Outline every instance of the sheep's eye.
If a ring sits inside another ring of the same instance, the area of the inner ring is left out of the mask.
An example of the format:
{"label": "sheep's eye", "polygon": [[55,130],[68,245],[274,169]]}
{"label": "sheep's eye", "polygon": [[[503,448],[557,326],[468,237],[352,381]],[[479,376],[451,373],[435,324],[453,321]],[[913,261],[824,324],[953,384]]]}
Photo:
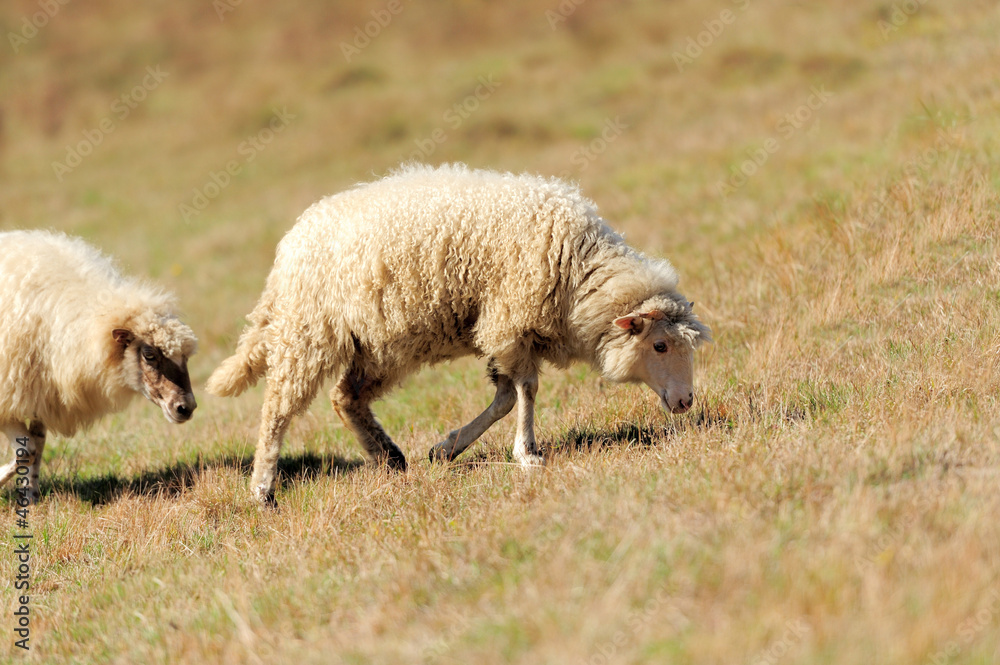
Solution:
{"label": "sheep's eye", "polygon": [[156,359],[156,354],[155,350],[150,347],[145,347],[141,350],[141,354],[144,360],[151,362]]}
{"label": "sheep's eye", "polygon": [[667,349],[667,344],[663,341],[658,341],[654,343],[653,347],[656,352],[661,353],[665,352]]}

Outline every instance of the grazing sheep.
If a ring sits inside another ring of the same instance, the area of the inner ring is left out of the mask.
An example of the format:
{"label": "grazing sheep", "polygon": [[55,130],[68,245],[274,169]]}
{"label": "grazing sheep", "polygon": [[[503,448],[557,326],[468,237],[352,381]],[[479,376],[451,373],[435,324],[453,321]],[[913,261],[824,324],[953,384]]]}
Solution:
{"label": "grazing sheep", "polygon": [[692,368],[694,349],[710,332],[692,312],[692,305],[675,291],[678,279],[668,262],[647,259],[628,247],[573,185],[554,179],[468,169],[460,165],[438,167],[408,166],[384,179],[323,199],[307,209],[278,246],[275,263],[236,350],[210,377],[206,390],[217,395],[238,395],[266,373],[267,381],[251,488],[256,499],[272,502],[280,447],[291,418],[306,409],[326,377],[338,377],[330,397],[339,415],[373,458],[393,468],[406,469],[405,457],[373,417],[370,403],[419,366],[469,354],[485,356],[497,393],[487,410],[430,450],[431,459],[451,460],[518,404],[514,457],[523,464],[541,464],[533,429],[534,402],[542,360],[563,367],[575,360],[588,361],[613,381],[643,381],[655,390],[669,411],[685,412],[693,403]]}
{"label": "grazing sheep", "polygon": [[15,459],[0,469],[0,486],[18,473],[17,489],[33,504],[39,498],[38,475],[47,430],[68,436],[106,414],[122,409],[133,395],[141,393],[158,405],[171,423],[187,422],[196,407],[186,363],[196,349],[195,335],[172,312],[172,298],[158,290],[121,276],[107,257],[80,239],[44,231],[0,232],[0,301],[3,309],[0,327],[0,424],[15,450]]}

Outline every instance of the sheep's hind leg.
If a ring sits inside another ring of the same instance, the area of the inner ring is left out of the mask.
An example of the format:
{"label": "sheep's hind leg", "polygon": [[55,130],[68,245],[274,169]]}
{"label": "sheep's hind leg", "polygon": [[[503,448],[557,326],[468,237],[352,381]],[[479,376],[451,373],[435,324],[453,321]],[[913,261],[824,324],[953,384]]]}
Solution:
{"label": "sheep's hind leg", "polygon": [[483,434],[491,426],[510,412],[517,400],[517,394],[513,383],[509,377],[501,374],[495,374],[494,379],[496,386],[496,392],[493,401],[485,410],[468,424],[449,433],[445,440],[435,445],[430,451],[429,456],[431,461],[451,461],[465,450]]}
{"label": "sheep's hind leg", "polygon": [[297,380],[287,376],[279,378],[275,372],[274,377],[269,373],[264,399],[257,447],[255,452],[251,488],[252,497],[261,504],[273,505],[277,476],[279,456],[285,435],[293,417],[306,409],[318,390],[319,380]]}
{"label": "sheep's hind leg", "polygon": [[526,467],[544,465],[545,461],[538,450],[534,432],[534,407],[538,384],[537,373],[532,373],[515,379],[514,384],[517,396],[518,411],[517,416],[517,430],[513,452],[514,459]]}
{"label": "sheep's hind leg", "polygon": [[352,369],[342,377],[330,394],[332,403],[338,415],[349,429],[353,432],[367,452],[376,462],[396,470],[405,471],[407,466],[404,454],[394,443],[375,418],[369,405],[381,392],[383,385],[380,381],[371,379],[356,369]]}
{"label": "sheep's hind leg", "polygon": [[[4,433],[8,438],[15,453],[14,460],[0,468],[0,485],[4,484],[16,475],[25,475],[25,480],[24,484],[19,485],[17,489],[31,505],[36,503],[40,497],[38,478],[40,465],[44,448],[46,431],[42,423],[31,420],[30,427],[26,428],[20,423],[4,425],[2,429]],[[26,474],[18,474],[18,466],[26,467]],[[18,450],[25,450],[24,454],[18,456]]]}

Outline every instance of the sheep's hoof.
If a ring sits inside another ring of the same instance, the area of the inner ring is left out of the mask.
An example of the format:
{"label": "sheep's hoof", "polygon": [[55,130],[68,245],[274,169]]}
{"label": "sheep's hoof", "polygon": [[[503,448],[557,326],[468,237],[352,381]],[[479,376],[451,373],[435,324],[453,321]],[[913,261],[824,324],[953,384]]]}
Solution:
{"label": "sheep's hoof", "polygon": [[431,463],[446,463],[451,462],[452,458],[448,451],[449,449],[449,441],[444,441],[432,447],[429,452],[429,459]]}
{"label": "sheep's hoof", "polygon": [[405,472],[407,471],[407,463],[405,457],[402,452],[397,449],[388,451],[387,455],[383,459],[383,464],[389,469],[394,471]]}
{"label": "sheep's hoof", "polygon": [[528,469],[535,468],[540,468],[546,466],[546,461],[544,457],[537,454],[524,453],[520,455],[515,454],[515,458],[522,468]]}
{"label": "sheep's hoof", "polygon": [[263,507],[268,508],[277,508],[277,503],[275,497],[275,493],[273,489],[263,485],[259,485],[252,488],[251,494],[254,501]]}

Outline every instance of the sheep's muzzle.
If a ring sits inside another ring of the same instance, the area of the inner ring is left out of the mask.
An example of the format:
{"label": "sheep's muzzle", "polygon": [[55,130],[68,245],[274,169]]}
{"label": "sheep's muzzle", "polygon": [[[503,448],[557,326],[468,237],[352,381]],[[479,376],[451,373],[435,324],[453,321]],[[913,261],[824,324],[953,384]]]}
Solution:
{"label": "sheep's muzzle", "polygon": [[153,402],[159,406],[168,420],[177,424],[185,422],[191,418],[197,406],[192,390],[185,359],[178,363],[162,355],[151,362],[142,363],[142,378],[144,393]]}

